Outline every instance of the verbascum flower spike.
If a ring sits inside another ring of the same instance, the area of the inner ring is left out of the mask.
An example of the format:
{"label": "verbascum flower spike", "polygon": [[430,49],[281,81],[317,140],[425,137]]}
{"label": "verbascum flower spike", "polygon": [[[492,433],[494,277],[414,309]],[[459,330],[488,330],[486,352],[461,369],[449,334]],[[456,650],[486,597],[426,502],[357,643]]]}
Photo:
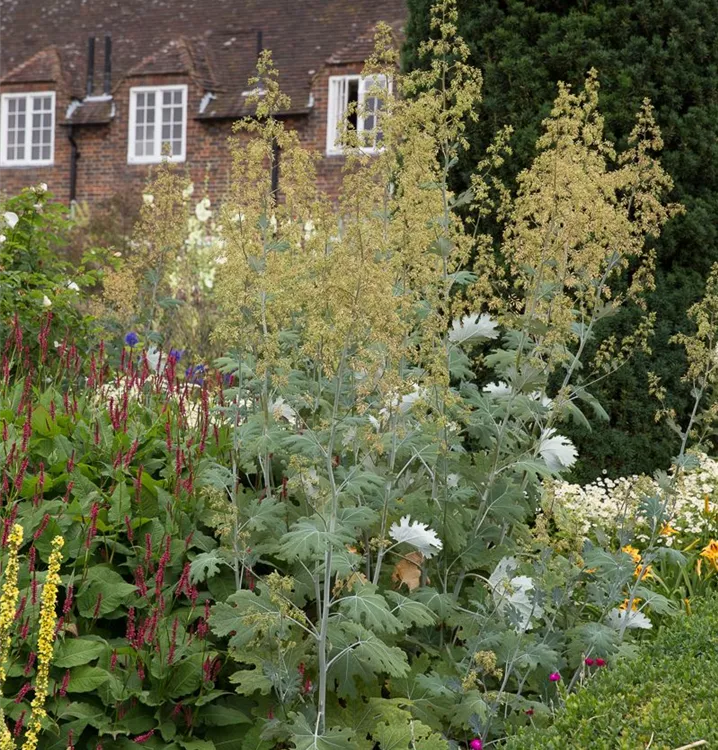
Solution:
{"label": "verbascum flower spike", "polygon": [[[11,643],[11,635],[19,594],[19,590],[17,585],[19,569],[19,550],[23,540],[23,528],[15,523],[8,538],[8,557],[0,600],[0,697],[2,697],[2,690],[6,677],[5,665],[8,657]],[[5,721],[4,713],[0,707],[0,750],[15,750],[15,743]]]}
{"label": "verbascum flower spike", "polygon": [[62,557],[63,537],[57,536],[52,541],[52,547],[46,579],[42,590],[37,651],[37,668],[34,698],[31,705],[31,714],[23,748],[27,750],[35,750],[38,744],[39,733],[42,727],[42,722],[46,715],[44,707],[49,685],[49,671],[52,658],[56,624],[56,609],[58,588],[61,581],[59,573]]}
{"label": "verbascum flower spike", "polygon": [[8,557],[0,600],[0,688],[6,677],[5,664],[10,647],[12,626],[14,621],[19,595],[18,585],[19,561],[18,553],[23,540],[23,528],[15,523],[8,538]]}

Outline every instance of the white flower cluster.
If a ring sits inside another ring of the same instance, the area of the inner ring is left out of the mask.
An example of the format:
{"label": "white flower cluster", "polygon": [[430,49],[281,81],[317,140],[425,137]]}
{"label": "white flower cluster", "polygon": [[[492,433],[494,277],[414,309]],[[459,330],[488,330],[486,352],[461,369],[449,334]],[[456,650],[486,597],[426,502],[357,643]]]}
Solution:
{"label": "white flower cluster", "polygon": [[[584,486],[558,481],[546,483],[543,504],[544,510],[560,517],[561,521],[578,535],[585,536],[596,527],[610,532],[627,520],[641,521],[640,506],[644,498],[654,496],[665,497],[654,479],[643,474],[615,479],[604,477]],[[681,532],[700,533],[707,503],[710,508],[718,499],[718,461],[700,453],[695,455],[699,463],[695,468],[687,470],[676,480],[675,493],[671,498],[667,510],[672,527]]]}

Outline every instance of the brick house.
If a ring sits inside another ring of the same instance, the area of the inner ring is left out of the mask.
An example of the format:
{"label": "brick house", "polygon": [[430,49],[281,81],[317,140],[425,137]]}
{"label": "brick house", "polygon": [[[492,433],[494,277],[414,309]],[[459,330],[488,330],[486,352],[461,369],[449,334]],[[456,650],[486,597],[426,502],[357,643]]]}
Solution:
{"label": "brick house", "polygon": [[297,129],[303,142],[323,155],[319,168],[320,187],[336,195],[343,159],[333,137],[348,101],[363,101],[365,82],[359,75],[371,48],[375,23],[386,20],[399,33],[406,14],[405,0],[113,0],[2,0],[0,19],[0,194],[11,194],[28,185],[46,182],[59,200],[98,203],[120,191],[140,190],[152,165],[158,163],[169,147],[173,161],[183,163],[197,186],[207,184],[212,201],[220,199],[230,177],[226,143],[233,122],[247,113],[247,80],[254,73],[258,51],[270,49],[280,73],[280,86],[291,97],[291,108],[280,114],[287,126]]}

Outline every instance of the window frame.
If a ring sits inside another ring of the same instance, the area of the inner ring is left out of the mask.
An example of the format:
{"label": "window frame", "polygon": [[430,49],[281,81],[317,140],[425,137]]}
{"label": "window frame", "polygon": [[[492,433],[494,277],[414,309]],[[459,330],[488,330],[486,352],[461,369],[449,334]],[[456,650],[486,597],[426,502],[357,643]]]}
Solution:
{"label": "window frame", "polygon": [[[344,81],[346,86],[353,80],[358,81],[358,91],[357,102],[359,110],[363,106],[367,92],[367,82],[376,78],[383,78],[388,94],[392,88],[392,79],[382,74],[374,74],[366,76],[359,73],[348,74],[332,75],[328,78],[327,110],[326,155],[330,156],[345,155],[346,147],[337,143],[341,118],[345,117],[348,106],[348,97],[344,104],[344,109],[340,119],[337,115],[337,108],[338,82]],[[359,147],[362,153],[371,154],[379,153],[384,147],[376,146]],[[358,110],[357,115],[357,132],[366,132],[361,125],[366,117]]]}
{"label": "window frame", "polygon": [[[169,84],[165,85],[134,86],[129,89],[128,139],[127,158],[127,164],[157,164],[166,161],[177,163],[186,161],[187,132],[188,90],[188,84]],[[161,118],[162,105],[160,100],[163,92],[181,90],[183,94],[182,105],[182,127],[181,150],[180,154],[168,156],[162,153]],[[158,153],[151,156],[135,156],[136,136],[137,94],[151,92],[156,94],[155,113],[155,129],[154,144]]]}
{"label": "window frame", "polygon": [[[39,91],[5,92],[0,95],[0,167],[6,168],[27,167],[37,167],[52,166],[54,162],[55,130],[56,122],[56,91]],[[32,105],[33,98],[51,97],[50,157],[46,159],[32,159],[32,124],[31,120],[33,112]],[[26,156],[22,159],[7,159],[9,120],[8,101],[12,99],[25,99],[26,103],[25,116],[25,130],[24,147]]]}

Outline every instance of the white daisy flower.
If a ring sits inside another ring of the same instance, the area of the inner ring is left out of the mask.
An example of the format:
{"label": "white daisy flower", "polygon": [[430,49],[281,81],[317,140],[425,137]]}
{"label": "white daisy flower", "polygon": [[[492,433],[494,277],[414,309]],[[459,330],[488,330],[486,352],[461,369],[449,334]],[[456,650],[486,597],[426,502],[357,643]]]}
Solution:
{"label": "white daisy flower", "polygon": [[576,448],[569,439],[561,435],[556,434],[556,430],[552,428],[544,431],[539,444],[539,453],[544,460],[551,471],[558,472],[562,470],[571,468],[575,463],[578,456]]}
{"label": "white daisy flower", "polygon": [[501,397],[510,395],[512,391],[510,386],[502,380],[497,382],[492,382],[488,384],[482,389],[485,394],[497,397]]}
{"label": "white daisy flower", "polygon": [[515,576],[511,575],[520,567],[515,557],[505,557],[498,564],[488,581],[497,609],[503,613],[509,611],[518,617],[516,627],[519,632],[529,630],[532,626],[531,622],[532,618],[540,618],[544,615],[542,607],[534,603],[533,598],[529,593],[535,589],[533,580],[527,576]]}
{"label": "white daisy flower", "polygon": [[428,528],[428,525],[417,521],[411,522],[410,516],[403,516],[399,524],[393,524],[390,529],[390,536],[398,543],[404,542],[414,547],[422,554],[424,558],[428,559],[435,555],[437,551],[441,550],[443,545],[436,532]]}
{"label": "white daisy flower", "polygon": [[619,631],[627,620],[626,628],[631,629],[651,629],[652,625],[651,621],[646,615],[639,611],[631,611],[614,608],[609,612],[607,620],[608,625]]}
{"label": "white daisy flower", "polygon": [[495,339],[499,335],[497,322],[492,319],[488,314],[484,313],[480,314],[473,313],[462,318],[454,320],[449,331],[449,341],[456,343],[462,343],[482,339]]}

